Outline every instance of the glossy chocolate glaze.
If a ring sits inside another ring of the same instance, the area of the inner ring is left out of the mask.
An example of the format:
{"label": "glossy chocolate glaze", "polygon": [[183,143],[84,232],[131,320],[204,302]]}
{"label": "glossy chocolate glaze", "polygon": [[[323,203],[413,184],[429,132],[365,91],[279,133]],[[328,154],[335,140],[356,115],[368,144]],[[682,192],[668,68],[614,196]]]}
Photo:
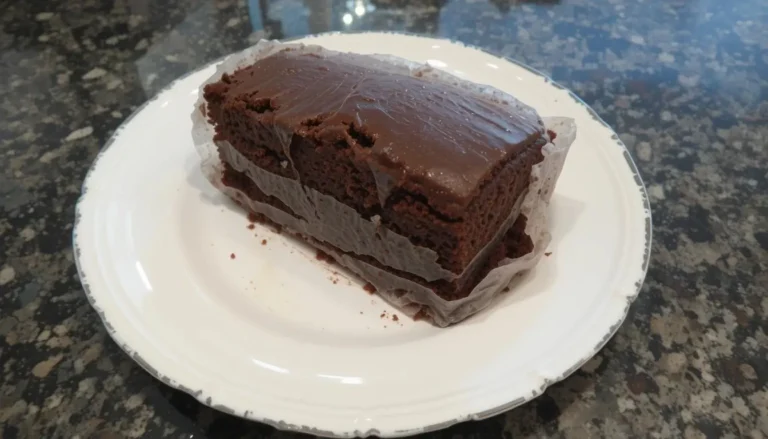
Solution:
{"label": "glossy chocolate glaze", "polygon": [[393,189],[399,187],[426,196],[432,206],[449,215],[459,217],[497,167],[518,153],[543,133],[543,125],[534,111],[511,111],[503,105],[453,86],[395,72],[387,63],[363,55],[335,53],[309,54],[284,50],[223,78],[227,84],[227,98],[249,99],[262,121],[273,124],[276,134],[286,133],[283,151],[290,160],[290,133],[312,133],[314,137],[347,144],[370,166],[375,177],[382,206]]}

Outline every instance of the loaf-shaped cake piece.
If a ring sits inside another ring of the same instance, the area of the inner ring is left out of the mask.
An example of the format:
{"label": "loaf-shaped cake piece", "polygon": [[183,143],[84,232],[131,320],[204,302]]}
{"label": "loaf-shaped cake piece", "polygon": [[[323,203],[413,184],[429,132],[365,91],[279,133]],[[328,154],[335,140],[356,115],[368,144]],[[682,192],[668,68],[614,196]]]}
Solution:
{"label": "loaf-shaped cake piece", "polygon": [[379,289],[405,292],[417,286],[449,301],[466,297],[484,276],[503,259],[528,253],[533,245],[524,233],[526,217],[520,215],[520,206],[530,184],[532,167],[543,159],[542,148],[550,139],[536,111],[501,93],[481,93],[461,79],[439,81],[388,62],[386,58],[300,47],[275,50],[251,64],[221,75],[219,80],[204,86],[205,116],[215,128],[214,140],[222,167],[221,184],[237,191],[241,205],[271,205],[266,218],[328,253]]}

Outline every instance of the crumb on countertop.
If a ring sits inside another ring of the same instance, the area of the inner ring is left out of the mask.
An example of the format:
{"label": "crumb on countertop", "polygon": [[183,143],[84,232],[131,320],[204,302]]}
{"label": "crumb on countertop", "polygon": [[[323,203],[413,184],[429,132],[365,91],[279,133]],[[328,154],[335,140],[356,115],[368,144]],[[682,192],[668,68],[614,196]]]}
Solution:
{"label": "crumb on countertop", "polygon": [[231,253],[230,255],[230,259],[235,259],[236,257],[235,253]]}

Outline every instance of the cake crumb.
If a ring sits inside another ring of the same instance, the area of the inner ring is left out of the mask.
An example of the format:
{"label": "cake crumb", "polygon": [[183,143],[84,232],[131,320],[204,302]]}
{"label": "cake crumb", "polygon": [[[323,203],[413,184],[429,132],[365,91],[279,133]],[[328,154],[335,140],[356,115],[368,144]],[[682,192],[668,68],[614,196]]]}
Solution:
{"label": "cake crumb", "polygon": [[331,256],[321,250],[317,250],[316,255],[316,259],[330,264],[335,262],[335,259]]}
{"label": "cake crumb", "polygon": [[548,257],[552,255],[552,252],[546,252],[545,255],[546,256]]}
{"label": "cake crumb", "polygon": [[549,135],[550,141],[554,141],[556,139],[557,135],[554,131],[550,130],[547,130],[547,134]]}
{"label": "cake crumb", "polygon": [[235,253],[231,253],[230,255],[230,259],[233,259],[233,261],[236,257]]}
{"label": "cake crumb", "polygon": [[506,287],[501,291],[505,293],[510,291],[510,288],[508,287]]}
{"label": "cake crumb", "polygon": [[254,223],[258,221],[258,216],[254,213],[252,212],[248,214],[248,220],[250,223]]}
{"label": "cake crumb", "polygon": [[262,239],[261,243],[262,245],[266,245],[267,244],[267,240],[266,239]]}
{"label": "cake crumb", "polygon": [[399,321],[399,318],[397,314],[393,314],[392,316],[392,320],[396,322]]}
{"label": "cake crumb", "polygon": [[251,230],[255,229],[255,224],[253,223],[251,223],[247,225],[247,228]]}
{"label": "cake crumb", "polygon": [[386,316],[386,312],[382,312],[380,316],[380,318],[385,318]]}
{"label": "cake crumb", "polygon": [[427,319],[427,314],[424,308],[422,308],[414,315],[413,319],[414,321],[425,320]]}
{"label": "cake crumb", "polygon": [[364,290],[370,294],[374,294],[376,292],[376,288],[370,283],[366,283],[363,288]]}

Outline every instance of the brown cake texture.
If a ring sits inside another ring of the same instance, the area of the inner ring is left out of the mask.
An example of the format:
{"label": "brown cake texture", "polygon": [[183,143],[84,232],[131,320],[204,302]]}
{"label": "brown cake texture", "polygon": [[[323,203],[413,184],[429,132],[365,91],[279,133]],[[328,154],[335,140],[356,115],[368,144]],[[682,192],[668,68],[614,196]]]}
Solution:
{"label": "brown cake texture", "polygon": [[[437,82],[395,71],[385,62],[365,55],[304,53],[288,49],[273,54],[204,87],[208,118],[215,126],[215,140],[224,169],[222,183],[245,194],[249,199],[276,207],[307,226],[296,234],[322,249],[329,249],[428,288],[447,301],[467,296],[479,281],[504,258],[527,253],[533,245],[524,233],[525,217],[518,215],[520,202],[530,182],[531,167],[542,160],[541,148],[547,141],[541,119],[532,111],[513,111],[505,104],[470,92],[456,84]],[[382,279],[366,279],[381,289]]]}

